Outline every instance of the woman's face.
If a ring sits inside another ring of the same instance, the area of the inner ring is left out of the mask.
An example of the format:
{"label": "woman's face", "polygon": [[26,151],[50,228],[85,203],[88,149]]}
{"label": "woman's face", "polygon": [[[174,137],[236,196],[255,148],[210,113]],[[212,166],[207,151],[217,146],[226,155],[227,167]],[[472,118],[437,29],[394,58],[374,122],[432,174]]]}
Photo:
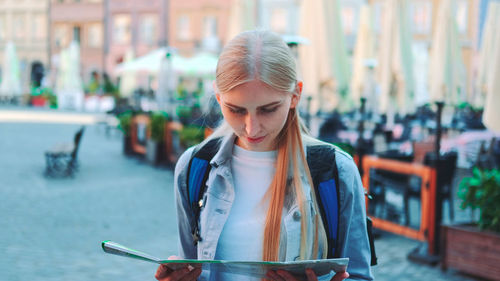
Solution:
{"label": "woman's face", "polygon": [[289,110],[296,107],[300,97],[301,81],[298,85],[299,93],[293,94],[274,90],[262,82],[255,80],[238,86],[227,92],[215,94],[221,107],[222,113],[226,121],[233,129],[237,136],[236,144],[245,149],[255,151],[269,151],[275,149],[275,140],[278,135],[284,126],[286,122]]}

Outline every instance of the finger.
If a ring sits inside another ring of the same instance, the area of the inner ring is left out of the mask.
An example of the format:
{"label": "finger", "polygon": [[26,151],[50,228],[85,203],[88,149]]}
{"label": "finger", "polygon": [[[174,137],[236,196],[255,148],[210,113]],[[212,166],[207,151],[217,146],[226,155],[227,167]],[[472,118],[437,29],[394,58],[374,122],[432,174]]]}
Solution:
{"label": "finger", "polygon": [[181,279],[178,281],[194,281],[198,278],[202,271],[201,268],[196,268],[192,270]]}
{"label": "finger", "polygon": [[269,270],[271,271],[268,271],[266,275],[270,280],[279,281],[284,281],[284,279],[274,271],[273,270]]}
{"label": "finger", "polygon": [[318,281],[318,279],[315,273],[312,269],[306,269],[306,273],[307,279],[309,281]]}
{"label": "finger", "polygon": [[279,275],[285,280],[288,281],[298,281],[290,272],[283,270],[278,270],[277,273]]}
{"label": "finger", "polygon": [[186,267],[184,268],[183,268],[173,271],[168,275],[170,281],[171,280],[180,280],[188,274],[190,273],[189,269]]}
{"label": "finger", "polygon": [[162,265],[159,266],[156,272],[155,277],[158,281],[159,280],[166,277],[171,271],[167,266],[162,264]]}
{"label": "finger", "polygon": [[336,273],[334,277],[330,280],[333,281],[341,281],[349,277],[349,274],[346,272],[339,272],[337,273]]}

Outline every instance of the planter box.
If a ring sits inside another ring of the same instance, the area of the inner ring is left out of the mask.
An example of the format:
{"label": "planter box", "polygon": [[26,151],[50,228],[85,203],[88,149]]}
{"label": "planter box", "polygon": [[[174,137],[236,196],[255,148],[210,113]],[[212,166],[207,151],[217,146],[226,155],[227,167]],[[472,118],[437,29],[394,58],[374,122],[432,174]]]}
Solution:
{"label": "planter box", "polygon": [[146,158],[149,163],[154,165],[158,165],[166,161],[166,158],[165,145],[163,142],[159,142],[148,139],[146,145]]}
{"label": "planter box", "polygon": [[500,280],[500,234],[488,231],[480,231],[476,226],[470,225],[460,225],[446,226],[442,226],[442,270],[450,267],[472,275],[493,280]]}
{"label": "planter box", "polygon": [[146,155],[146,146],[147,140],[149,136],[147,128],[150,121],[149,116],[144,114],[139,114],[132,118],[131,126],[131,130],[132,148],[135,154],[140,155]]}
{"label": "planter box", "polygon": [[35,107],[45,107],[46,103],[46,99],[44,97],[40,96],[33,96],[31,99],[31,105]]}
{"label": "planter box", "polygon": [[133,155],[134,153],[132,146],[132,140],[130,136],[123,135],[123,150],[124,154],[130,156],[128,155]]}
{"label": "planter box", "polygon": [[175,164],[180,156],[185,150],[182,146],[180,142],[180,132],[184,126],[178,122],[167,122],[165,125],[165,150],[167,161],[171,164],[175,165]]}

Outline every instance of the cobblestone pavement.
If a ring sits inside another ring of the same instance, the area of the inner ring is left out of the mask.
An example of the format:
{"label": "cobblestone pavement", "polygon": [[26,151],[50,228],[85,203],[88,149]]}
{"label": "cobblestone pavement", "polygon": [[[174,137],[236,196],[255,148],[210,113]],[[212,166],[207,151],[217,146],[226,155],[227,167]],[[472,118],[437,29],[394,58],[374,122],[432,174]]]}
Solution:
{"label": "cobblestone pavement", "polygon": [[[102,253],[100,242],[108,239],[164,258],[176,252],[175,214],[172,185],[173,175],[170,169],[152,167],[140,159],[122,155],[122,141],[119,135],[106,136],[103,129],[97,125],[87,125],[83,136],[79,154],[81,168],[73,179],[48,179],[42,176],[45,165],[43,152],[58,142],[70,141],[80,124],[30,123],[0,122],[0,235],[0,280],[10,281],[31,280],[121,280],[154,280],[156,265]],[[385,233],[375,241],[380,263],[372,269],[377,280],[478,280],[450,270],[443,272],[437,267],[416,264],[408,261],[405,256],[420,242]]]}

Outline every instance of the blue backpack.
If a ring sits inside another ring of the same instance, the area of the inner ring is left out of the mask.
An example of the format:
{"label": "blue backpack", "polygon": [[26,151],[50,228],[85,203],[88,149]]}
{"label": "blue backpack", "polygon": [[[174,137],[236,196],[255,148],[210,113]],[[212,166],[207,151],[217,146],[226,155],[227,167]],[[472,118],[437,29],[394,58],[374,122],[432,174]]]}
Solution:
{"label": "blue backpack", "polygon": [[[328,245],[328,251],[327,258],[338,258],[340,255],[338,247],[338,227],[340,215],[339,192],[337,183],[339,182],[338,175],[338,171],[335,159],[335,147],[328,145],[316,145],[307,147],[307,161],[315,189],[316,198],[319,198],[318,203],[325,229],[327,233]],[[206,190],[206,183],[211,167],[210,162],[217,152],[219,147],[220,139],[213,139],[194,152],[189,163],[187,177],[187,189],[189,201],[191,207],[194,215],[194,222],[192,225],[192,231],[193,241],[195,245],[201,240],[199,229],[199,219],[202,201],[203,196]],[[371,265],[377,265],[372,230],[371,220],[367,217],[368,236],[369,236],[371,252]]]}

